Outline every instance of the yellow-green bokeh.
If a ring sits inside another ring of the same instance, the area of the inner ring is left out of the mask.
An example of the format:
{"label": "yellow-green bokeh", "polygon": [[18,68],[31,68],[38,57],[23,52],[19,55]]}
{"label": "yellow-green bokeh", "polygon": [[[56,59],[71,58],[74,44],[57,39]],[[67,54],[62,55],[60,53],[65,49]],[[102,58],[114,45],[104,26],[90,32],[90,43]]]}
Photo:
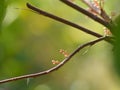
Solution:
{"label": "yellow-green bokeh", "polygon": [[[103,26],[95,22],[89,18],[62,3],[58,0],[9,0],[8,3],[6,16],[3,23],[2,32],[0,36],[0,79],[4,79],[16,76],[33,73],[39,72],[50,68],[54,66],[51,61],[56,60],[62,61],[65,57],[59,53],[59,49],[65,49],[70,53],[80,45],[96,38],[94,37],[74,28],[43,16],[35,13],[31,11],[26,7],[26,3],[28,2],[42,9],[55,15],[59,16],[76,23],[87,28],[103,35],[104,34]],[[103,41],[99,43],[94,46],[85,48],[80,52],[66,64],[63,67],[56,71],[47,75],[36,78],[32,78],[28,80],[26,79],[5,84],[0,84],[0,89],[3,90],[9,89],[10,90],[44,90],[120,90],[120,87],[115,73],[112,69],[112,46],[108,43]],[[114,1],[112,0],[106,0],[104,6],[105,10],[106,10],[110,16],[110,11],[119,11],[118,6],[119,0]],[[88,8],[79,0],[75,0],[75,3],[85,8]]]}

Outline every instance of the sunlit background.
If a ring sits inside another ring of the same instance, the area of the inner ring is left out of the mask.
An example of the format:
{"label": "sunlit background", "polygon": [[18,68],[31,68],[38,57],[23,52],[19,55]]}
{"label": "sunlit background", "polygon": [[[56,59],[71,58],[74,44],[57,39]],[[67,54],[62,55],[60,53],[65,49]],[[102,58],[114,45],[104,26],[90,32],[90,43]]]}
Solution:
{"label": "sunlit background", "polygon": [[[104,35],[103,26],[97,23],[86,16],[78,12],[66,5],[62,3],[58,0],[7,0],[7,10],[6,15],[3,22],[0,38],[0,80],[12,77],[17,76],[34,73],[46,70],[56,65],[52,65],[52,60],[63,61],[64,57],[58,50],[63,49],[70,53],[80,45],[96,38],[70,26],[63,24],[38,14],[31,11],[26,7],[26,3],[28,2],[46,11],[71,21],[103,35]],[[120,86],[119,79],[114,71],[113,67],[112,54],[113,46],[108,43],[103,41],[91,47],[87,47],[74,56],[68,63],[58,70],[49,74],[35,78],[25,79],[17,81],[6,83],[0,85],[0,90],[120,90]],[[116,16],[120,10],[119,7],[120,0],[105,0],[104,8],[110,16],[110,12],[116,12]],[[79,0],[75,0],[74,4],[75,3],[87,9],[87,7]]]}

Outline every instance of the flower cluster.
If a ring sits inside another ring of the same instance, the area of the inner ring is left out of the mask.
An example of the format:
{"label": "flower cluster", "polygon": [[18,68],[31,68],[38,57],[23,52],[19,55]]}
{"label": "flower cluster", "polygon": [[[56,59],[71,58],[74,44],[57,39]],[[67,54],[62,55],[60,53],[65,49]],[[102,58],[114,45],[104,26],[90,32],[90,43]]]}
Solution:
{"label": "flower cluster", "polygon": [[[60,49],[59,52],[63,55],[64,55],[65,58],[68,57],[69,54],[68,53],[66,50]],[[52,60],[52,64],[55,64],[53,65],[58,64],[61,62],[57,60]]]}
{"label": "flower cluster", "polygon": [[53,65],[58,64],[61,62],[57,60],[52,60],[52,64],[55,64]]}
{"label": "flower cluster", "polygon": [[66,50],[60,49],[59,52],[65,56],[63,57],[68,57],[69,54],[68,53]]}

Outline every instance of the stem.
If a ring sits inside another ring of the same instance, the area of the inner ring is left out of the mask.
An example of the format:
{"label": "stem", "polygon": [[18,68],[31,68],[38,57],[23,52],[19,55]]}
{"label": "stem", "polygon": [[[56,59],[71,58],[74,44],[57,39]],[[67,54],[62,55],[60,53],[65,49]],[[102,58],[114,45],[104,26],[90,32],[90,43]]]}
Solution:
{"label": "stem", "polygon": [[52,72],[55,71],[61,67],[66,63],[75,55],[77,55],[75,54],[79,52],[79,51],[87,46],[90,46],[95,44],[107,38],[108,37],[101,37],[97,39],[89,42],[82,45],[81,45],[76,49],[67,57],[61,62],[57,65],[47,70],[40,72],[32,74],[24,75],[20,76],[7,79],[1,80],[0,79],[0,84],[6,83],[9,82],[18,80],[28,78],[33,78],[47,74]]}
{"label": "stem", "polygon": [[111,27],[108,22],[107,22],[93,14],[82,8],[77,5],[76,5],[68,0],[59,0],[62,2],[73,8],[83,14],[89,17],[97,22],[110,29],[111,29]]}
{"label": "stem", "polygon": [[[31,5],[32,4],[27,3],[27,5],[26,3],[27,7],[35,12],[36,12],[41,15],[48,17],[55,20],[68,25],[78,29],[79,30],[80,30],[86,33],[99,38],[100,37],[101,37],[103,36],[99,34],[88,29],[76,24],[69,21],[60,17],[54,15],[49,13],[37,8],[36,7]],[[110,37],[109,39],[105,39],[106,41],[112,44],[113,42],[111,39],[110,41]]]}
{"label": "stem", "polygon": [[82,31],[94,36],[98,37],[102,37],[103,36],[99,34],[85,28],[76,24],[66,20],[62,18],[49,13],[39,9],[35,7],[28,3],[26,4],[28,8],[38,13],[39,14],[40,14],[53,19],[55,20],[63,23],[71,26],[80,30],[82,30]]}

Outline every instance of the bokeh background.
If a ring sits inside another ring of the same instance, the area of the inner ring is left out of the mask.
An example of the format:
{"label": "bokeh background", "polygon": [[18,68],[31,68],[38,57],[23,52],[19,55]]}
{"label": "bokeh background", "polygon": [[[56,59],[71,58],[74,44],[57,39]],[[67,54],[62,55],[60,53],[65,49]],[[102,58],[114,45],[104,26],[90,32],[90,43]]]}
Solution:
{"label": "bokeh background", "polygon": [[[0,34],[0,80],[12,77],[21,75],[34,73],[46,70],[54,66],[51,61],[56,60],[62,61],[65,57],[59,53],[59,50],[62,49],[66,50],[70,53],[80,45],[96,38],[72,27],[71,27],[35,13],[31,11],[26,7],[26,3],[28,2],[46,11],[76,23],[80,25],[90,29],[103,35],[104,33],[103,26],[95,22],[89,18],[76,11],[62,3],[58,0],[6,0],[7,8],[6,14],[2,24],[2,28]],[[87,47],[74,56],[68,63],[58,70],[49,74],[35,78],[25,79],[17,81],[6,83],[0,85],[0,90],[120,90],[120,84],[119,82],[120,78],[117,77],[116,73],[113,68],[113,58],[112,54],[113,46],[108,43],[103,41],[91,47]],[[110,16],[110,12],[116,12],[116,15],[119,14],[119,6],[120,0],[105,0],[104,8]],[[85,8],[88,8],[79,0],[75,0],[75,3]]]}

